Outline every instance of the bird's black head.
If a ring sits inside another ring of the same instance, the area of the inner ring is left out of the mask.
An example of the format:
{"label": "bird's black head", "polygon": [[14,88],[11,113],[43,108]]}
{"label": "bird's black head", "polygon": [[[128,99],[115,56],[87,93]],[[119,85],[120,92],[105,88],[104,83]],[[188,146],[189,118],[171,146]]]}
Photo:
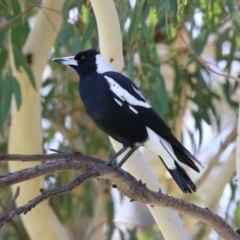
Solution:
{"label": "bird's black head", "polygon": [[103,73],[107,71],[112,71],[111,67],[101,55],[100,53],[94,50],[84,50],[86,51],[81,51],[79,52],[74,56],[59,58],[55,58],[51,60],[62,64],[67,65],[76,70],[80,77],[84,74],[88,74],[92,72]]}

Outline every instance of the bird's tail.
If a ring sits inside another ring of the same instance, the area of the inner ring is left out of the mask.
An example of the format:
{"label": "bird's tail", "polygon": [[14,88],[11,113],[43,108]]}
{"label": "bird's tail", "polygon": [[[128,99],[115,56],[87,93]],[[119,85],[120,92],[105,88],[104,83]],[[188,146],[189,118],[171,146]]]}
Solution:
{"label": "bird's tail", "polygon": [[169,169],[166,165],[162,158],[159,155],[159,157],[162,161],[165,166],[175,181],[184,193],[192,193],[192,189],[195,192],[197,188],[188,175],[184,169],[180,166],[178,162],[175,161],[176,168],[174,169]]}

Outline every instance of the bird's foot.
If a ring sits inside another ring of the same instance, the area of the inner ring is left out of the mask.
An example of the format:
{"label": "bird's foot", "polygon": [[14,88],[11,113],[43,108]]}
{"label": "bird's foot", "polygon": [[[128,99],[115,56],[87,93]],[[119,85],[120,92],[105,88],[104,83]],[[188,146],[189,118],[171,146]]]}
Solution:
{"label": "bird's foot", "polygon": [[114,166],[116,162],[116,159],[115,158],[111,158],[104,163],[105,164],[109,166]]}

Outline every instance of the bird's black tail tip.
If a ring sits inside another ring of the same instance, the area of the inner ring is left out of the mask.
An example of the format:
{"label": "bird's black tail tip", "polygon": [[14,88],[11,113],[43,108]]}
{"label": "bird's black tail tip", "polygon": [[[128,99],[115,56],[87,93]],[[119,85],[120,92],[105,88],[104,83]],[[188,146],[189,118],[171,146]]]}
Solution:
{"label": "bird's black tail tip", "polygon": [[184,169],[176,162],[175,163],[176,167],[175,169],[171,169],[167,168],[167,167],[163,160],[163,162],[164,164],[173,178],[180,188],[184,193],[192,193],[192,191],[196,192],[197,189],[195,185],[190,178]]}

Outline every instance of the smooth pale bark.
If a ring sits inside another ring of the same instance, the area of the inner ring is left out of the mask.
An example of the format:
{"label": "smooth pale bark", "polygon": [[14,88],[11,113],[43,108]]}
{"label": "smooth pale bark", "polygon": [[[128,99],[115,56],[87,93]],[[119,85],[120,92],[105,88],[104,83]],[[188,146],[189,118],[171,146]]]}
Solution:
{"label": "smooth pale bark", "polygon": [[[118,17],[114,4],[112,0],[90,0],[96,17],[98,29],[100,45],[100,50],[103,55],[111,64],[114,69],[119,72],[124,72],[124,65],[122,51],[122,40]],[[173,240],[186,239],[190,239],[190,237],[177,213],[167,209],[154,206],[152,207],[148,205],[149,209],[156,221],[163,234],[165,239]],[[138,179],[141,179],[151,189],[156,191],[161,187],[157,178],[153,173],[146,160],[145,161],[138,150],[124,165],[129,172]],[[112,139],[110,139],[116,152],[121,148],[121,144],[118,143]]]}
{"label": "smooth pale bark", "polygon": [[[34,90],[26,73],[22,68],[19,72],[14,65],[14,57],[12,53],[12,47],[9,43],[10,59],[10,64],[14,75],[20,83],[22,95],[22,104],[19,112],[16,107],[15,101],[13,101],[11,112],[11,121],[9,137],[9,144],[8,153],[37,154],[42,152],[41,108],[39,89],[41,85],[43,72],[49,57],[50,50],[53,44],[62,23],[62,16],[61,12],[64,1],[45,0],[41,5],[43,9],[39,9],[34,26],[29,35],[23,50],[24,55],[31,55],[32,61],[31,67],[34,75],[38,90]],[[25,227],[31,239],[41,240],[44,239],[48,240],[53,239],[64,240],[69,239],[68,233],[62,225],[53,211],[48,202],[44,202],[36,207],[30,212],[25,215],[21,215]],[[15,192],[16,187],[20,186],[20,195],[15,202],[20,206],[26,203],[31,199],[39,194],[39,189],[44,187],[44,182],[42,177],[13,186],[12,190]],[[38,163],[29,163],[13,162],[8,164],[10,172],[36,165]]]}

